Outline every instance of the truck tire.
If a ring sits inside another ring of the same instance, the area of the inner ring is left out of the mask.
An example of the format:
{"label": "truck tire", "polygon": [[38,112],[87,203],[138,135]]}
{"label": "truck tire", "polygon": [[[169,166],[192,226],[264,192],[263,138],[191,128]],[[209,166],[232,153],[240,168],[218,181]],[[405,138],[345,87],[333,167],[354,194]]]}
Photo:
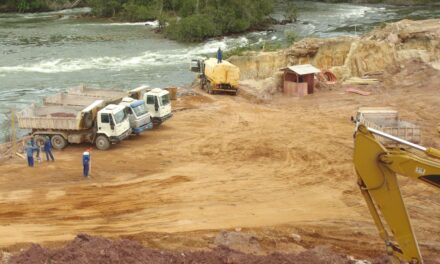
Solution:
{"label": "truck tire", "polygon": [[153,118],[152,120],[153,124],[153,128],[155,128],[161,125],[162,124],[162,120],[159,118]]}
{"label": "truck tire", "polygon": [[63,149],[67,146],[68,142],[67,141],[62,135],[56,134],[57,135],[53,135],[51,139],[51,143],[54,149],[58,149],[59,150]]}
{"label": "truck tire", "polygon": [[45,136],[43,135],[35,135],[34,138],[37,145],[38,146],[42,147],[43,145],[44,147],[45,140]]}
{"label": "truck tire", "polygon": [[96,138],[95,142],[97,149],[102,150],[106,150],[110,148],[110,142],[106,135],[100,135]]}

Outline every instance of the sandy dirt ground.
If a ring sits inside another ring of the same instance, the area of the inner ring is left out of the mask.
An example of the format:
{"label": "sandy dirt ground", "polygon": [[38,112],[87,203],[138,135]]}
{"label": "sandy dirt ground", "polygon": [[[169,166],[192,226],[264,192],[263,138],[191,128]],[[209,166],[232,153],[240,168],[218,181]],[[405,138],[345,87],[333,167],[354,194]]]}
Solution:
{"label": "sandy dirt ground", "polygon": [[[114,238],[127,238],[136,240],[149,247],[177,250],[206,249],[215,245],[221,230],[250,234],[258,241],[258,246],[241,243],[228,246],[247,253],[264,254],[276,251],[298,253],[305,249],[322,245],[356,258],[372,260],[384,255],[384,249],[357,186],[352,162],[353,142],[353,125],[349,120],[359,106],[391,106],[400,111],[401,117],[421,125],[423,133],[423,144],[440,147],[440,139],[436,127],[440,120],[440,88],[410,86],[404,89],[386,89],[370,88],[371,97],[345,93],[342,88],[330,91],[321,91],[303,98],[287,98],[276,95],[270,102],[257,104],[239,96],[199,94],[180,98],[174,102],[175,116],[158,128],[113,146],[108,152],[92,151],[92,178],[87,180],[82,177],[81,154],[89,145],[71,146],[62,151],[55,151],[56,162],[39,164],[34,168],[26,167],[25,161],[17,159],[0,164],[0,248],[12,252],[28,247],[29,243],[40,243],[47,246],[58,246],[82,233]],[[402,191],[424,256],[429,263],[440,263],[440,193],[430,186],[400,177]]]}

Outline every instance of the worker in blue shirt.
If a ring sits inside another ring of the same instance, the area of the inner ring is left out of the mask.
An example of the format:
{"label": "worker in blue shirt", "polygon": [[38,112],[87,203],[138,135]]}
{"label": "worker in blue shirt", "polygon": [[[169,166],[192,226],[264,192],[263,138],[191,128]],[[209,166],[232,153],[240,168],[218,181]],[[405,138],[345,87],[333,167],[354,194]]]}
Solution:
{"label": "worker in blue shirt", "polygon": [[29,141],[25,149],[27,156],[28,166],[30,167],[34,167],[34,161],[33,154],[35,150],[36,152],[36,148],[39,148],[33,145],[32,141]]}
{"label": "worker in blue shirt", "polygon": [[41,162],[40,153],[40,148],[36,141],[35,140],[33,136],[30,140],[32,147],[34,147],[34,151],[36,152],[36,158],[39,163]]}
{"label": "worker in blue shirt", "polygon": [[222,63],[222,54],[223,56],[222,51],[220,47],[219,48],[217,52],[217,55],[218,63]]}
{"label": "worker in blue shirt", "polygon": [[49,137],[46,137],[44,143],[44,149],[46,156],[47,161],[51,160],[54,161],[54,157],[51,150],[52,150],[52,148],[51,141]]}
{"label": "worker in blue shirt", "polygon": [[89,151],[85,151],[83,154],[83,175],[84,177],[88,177],[89,173],[90,163],[91,158],[90,153]]}

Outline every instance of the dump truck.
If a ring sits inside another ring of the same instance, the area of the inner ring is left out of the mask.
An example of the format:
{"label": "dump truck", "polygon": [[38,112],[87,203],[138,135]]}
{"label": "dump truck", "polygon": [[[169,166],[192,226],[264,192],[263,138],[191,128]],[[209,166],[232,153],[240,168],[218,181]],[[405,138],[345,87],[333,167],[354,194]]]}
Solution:
{"label": "dump truck", "polygon": [[105,104],[103,100],[97,100],[85,107],[79,106],[37,106],[33,105],[29,108],[17,113],[18,127],[25,129],[30,129],[37,142],[41,142],[46,137],[50,138],[52,145],[55,149],[63,149],[70,143],[80,143],[87,142],[95,144],[98,149],[103,150],[107,150],[114,143],[120,142],[131,134],[131,130],[129,120],[125,110],[126,106],[110,104],[104,107]]}
{"label": "dump truck", "polygon": [[[360,107],[355,116],[356,117],[352,117],[352,121],[356,124],[355,129],[355,133],[358,129],[359,125],[363,125],[386,133],[414,143],[420,143],[421,139],[421,134],[420,127],[414,124],[400,119],[398,111],[392,108],[386,107]],[[396,142],[385,138],[379,138],[379,141],[383,144],[393,144]]]}
{"label": "dump truck", "polygon": [[[150,114],[149,114],[144,100],[136,100],[129,97],[120,98],[118,97],[126,93],[120,93],[109,90],[102,90],[100,96],[96,95],[91,96],[73,92],[73,94],[66,93],[62,93],[46,97],[43,101],[45,105],[85,106],[98,99],[102,99],[106,105],[111,103],[120,104],[128,108],[126,110],[128,115],[133,134],[139,134],[148,129],[152,129],[153,125]],[[97,91],[95,88],[93,91]]]}
{"label": "dump truck", "polygon": [[169,92],[167,90],[158,88],[149,88],[144,86],[140,87],[127,91],[122,91],[107,89],[100,89],[90,88],[83,86],[72,88],[71,87],[68,91],[69,94],[76,95],[83,95],[90,96],[98,98],[106,98],[111,101],[117,103],[121,102],[122,98],[129,97],[138,100],[144,100],[154,125],[158,126],[168,119],[172,117],[172,111]]}
{"label": "dump truck", "polygon": [[148,111],[151,115],[154,125],[158,126],[168,119],[172,117],[172,112],[170,99],[169,92],[163,89],[155,88],[145,93],[143,98],[147,105]]}
{"label": "dump truck", "polygon": [[227,61],[223,60],[222,62],[218,63],[217,59],[212,58],[205,60],[192,60],[191,71],[196,72],[199,74],[201,89],[206,90],[210,94],[218,92],[225,92],[230,93],[236,95],[239,89],[240,69],[236,66]]}
{"label": "dump truck", "polygon": [[126,106],[128,113],[130,125],[133,134],[139,134],[146,130],[149,130],[153,128],[153,123],[144,100],[138,100],[128,97],[124,97],[120,104]]}

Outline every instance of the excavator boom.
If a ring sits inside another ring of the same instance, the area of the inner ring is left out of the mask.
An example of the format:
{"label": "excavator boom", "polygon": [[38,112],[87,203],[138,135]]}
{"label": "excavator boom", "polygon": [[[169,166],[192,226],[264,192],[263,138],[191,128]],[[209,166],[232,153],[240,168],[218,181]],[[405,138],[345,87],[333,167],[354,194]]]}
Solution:
{"label": "excavator boom", "polygon": [[[355,136],[354,161],[355,168],[358,178],[358,184],[367,203],[370,212],[382,238],[387,246],[387,252],[391,257],[393,263],[423,263],[419,248],[401,194],[397,179],[397,174],[408,177],[421,180],[435,187],[440,187],[440,151],[436,149],[423,147],[382,132],[360,125]],[[384,146],[375,138],[374,134],[394,141],[402,145],[424,152],[429,157],[421,157],[401,148],[388,148]],[[384,226],[386,222],[388,229]],[[387,230],[391,231],[391,235]]]}

